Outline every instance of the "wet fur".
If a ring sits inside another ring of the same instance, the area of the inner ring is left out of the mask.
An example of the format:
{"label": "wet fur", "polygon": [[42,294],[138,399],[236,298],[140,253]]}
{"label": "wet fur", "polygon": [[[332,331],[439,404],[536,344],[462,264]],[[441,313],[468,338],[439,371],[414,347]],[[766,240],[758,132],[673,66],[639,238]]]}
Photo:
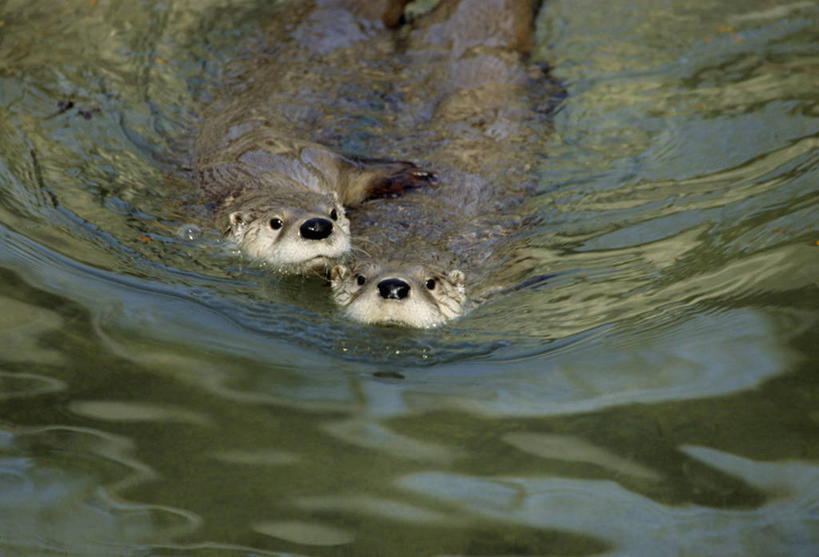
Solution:
{"label": "wet fur", "polygon": [[[286,101],[299,80],[330,54],[322,52],[304,53],[301,35],[309,37],[317,25],[324,25],[323,17],[330,17],[342,22],[336,32],[339,51],[351,56],[367,46],[363,38],[349,39],[350,31],[367,22],[360,18],[388,16],[396,2],[325,1],[319,2],[299,2],[288,5],[274,24],[273,36],[292,38],[280,42],[274,55],[260,58],[258,64],[250,63],[233,85],[225,86],[225,95],[208,109],[195,145],[195,174],[204,200],[213,208],[216,225],[250,258],[264,262],[277,271],[302,273],[323,268],[332,261],[348,253],[350,248],[350,225],[344,210],[372,197],[392,197],[407,189],[431,183],[435,176],[410,162],[348,156],[310,138],[316,124],[308,120],[299,121],[298,114],[288,112]],[[326,237],[305,238],[299,231],[319,218],[328,232]],[[282,224],[276,228],[269,226],[274,221]]]}
{"label": "wet fur", "polygon": [[[344,308],[344,312],[350,319],[369,324],[394,324],[422,328],[435,327],[461,315],[466,297],[464,286],[465,278],[462,272],[455,270],[443,273],[422,265],[411,267],[404,262],[393,264],[386,262],[362,261],[351,266],[337,265],[331,270],[330,279],[335,301]],[[409,292],[405,299],[385,299],[378,293],[378,284],[384,280],[401,280],[409,286]]]}
{"label": "wet fur", "polygon": [[[524,150],[534,162],[536,152],[527,150],[538,141],[538,119],[531,101],[529,73],[522,62],[531,45],[536,2],[525,0],[442,0],[432,12],[415,22],[404,44],[409,62],[428,69],[428,78],[405,88],[418,96],[420,106],[431,106],[431,118],[414,122],[435,149],[428,154],[442,180],[434,192],[402,199],[391,205],[373,205],[354,212],[351,217],[355,228],[362,231],[353,240],[365,244],[364,251],[351,265],[333,268],[331,286],[335,301],[350,318],[369,323],[384,322],[416,327],[436,326],[462,315],[467,299],[465,287],[470,286],[470,298],[476,297],[475,284],[501,273],[509,247],[509,237],[524,219],[508,213],[528,196],[527,168],[508,165]],[[367,285],[398,277],[406,279],[413,292],[423,292],[423,278],[427,276],[452,277],[448,290],[442,289],[440,300],[420,295],[400,300],[379,298]],[[367,283],[356,291],[355,276],[360,272],[367,272]],[[405,302],[407,307],[398,312],[394,307]],[[487,174],[485,168],[494,167],[496,175]]]}

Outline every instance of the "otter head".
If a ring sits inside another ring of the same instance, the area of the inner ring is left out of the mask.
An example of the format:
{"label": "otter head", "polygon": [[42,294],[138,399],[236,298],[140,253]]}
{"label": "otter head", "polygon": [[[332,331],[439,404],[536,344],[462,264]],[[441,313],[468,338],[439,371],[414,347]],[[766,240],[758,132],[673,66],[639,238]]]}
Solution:
{"label": "otter head", "polygon": [[244,254],[252,258],[266,262],[279,271],[300,273],[324,268],[334,259],[344,255],[350,250],[350,226],[343,208],[335,195],[306,194],[295,200],[275,199],[268,193],[260,192],[254,195],[243,197],[229,206],[226,234],[234,240]]}
{"label": "otter head", "polygon": [[416,266],[396,266],[367,262],[351,266],[337,265],[330,272],[331,288],[335,302],[342,307],[347,316],[361,322],[375,324],[393,324],[423,328],[434,327],[461,315],[465,301],[465,275],[460,271],[439,272],[422,265]]}

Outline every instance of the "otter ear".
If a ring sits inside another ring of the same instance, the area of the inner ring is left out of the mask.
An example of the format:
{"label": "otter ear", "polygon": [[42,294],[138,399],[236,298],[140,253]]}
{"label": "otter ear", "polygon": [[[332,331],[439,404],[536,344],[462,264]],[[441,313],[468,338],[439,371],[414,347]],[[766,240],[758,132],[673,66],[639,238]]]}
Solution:
{"label": "otter ear", "polygon": [[463,287],[465,283],[465,275],[462,271],[458,270],[453,270],[448,273],[447,278],[454,286],[459,287]]}
{"label": "otter ear", "polygon": [[230,228],[234,229],[239,228],[245,225],[253,219],[253,215],[250,211],[242,210],[230,212],[229,217]]}
{"label": "otter ear", "polygon": [[342,264],[338,264],[333,267],[330,272],[330,280],[333,287],[339,285],[348,278],[351,274],[350,268]]}

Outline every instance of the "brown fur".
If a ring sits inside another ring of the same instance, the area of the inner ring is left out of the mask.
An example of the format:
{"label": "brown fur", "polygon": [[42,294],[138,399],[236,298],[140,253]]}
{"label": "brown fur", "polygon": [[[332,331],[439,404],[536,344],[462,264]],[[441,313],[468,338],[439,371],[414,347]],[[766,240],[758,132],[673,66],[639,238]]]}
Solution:
{"label": "brown fur", "polygon": [[[348,156],[310,137],[322,128],[321,111],[304,101],[298,106],[303,113],[289,108],[306,93],[332,103],[343,87],[360,86],[341,72],[331,76],[339,82],[324,82],[325,74],[317,75],[311,71],[318,63],[333,67],[340,60],[359,60],[377,55],[369,42],[370,37],[385,48],[392,42],[390,32],[384,29],[379,19],[394,17],[395,1],[320,0],[289,3],[268,27],[274,38],[269,49],[238,60],[228,71],[234,75],[223,96],[208,109],[195,145],[195,171],[204,200],[214,206],[217,225],[236,241],[245,254],[268,261],[277,268],[303,270],[298,260],[300,255],[319,266],[349,250],[349,230],[343,208],[354,206],[371,197],[392,197],[406,189],[429,183],[435,176],[410,162]],[[322,234],[302,228],[321,219]],[[336,239],[337,233],[347,237]]]}

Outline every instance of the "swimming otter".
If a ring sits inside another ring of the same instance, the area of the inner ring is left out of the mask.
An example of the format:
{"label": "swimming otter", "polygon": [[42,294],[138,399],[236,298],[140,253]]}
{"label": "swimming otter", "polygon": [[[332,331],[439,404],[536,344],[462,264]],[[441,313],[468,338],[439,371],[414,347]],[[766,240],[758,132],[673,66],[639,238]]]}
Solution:
{"label": "swimming otter", "polygon": [[218,227],[232,238],[246,256],[266,262],[278,271],[301,273],[325,267],[330,261],[350,251],[350,225],[343,208],[356,205],[369,197],[394,194],[399,191],[433,181],[434,175],[408,162],[369,160],[344,156],[322,145],[279,136],[273,126],[264,122],[211,151],[198,149],[201,154],[197,168],[201,187],[215,207]]}
{"label": "swimming otter", "polygon": [[539,74],[533,77],[521,60],[530,47],[536,5],[534,0],[442,0],[432,12],[416,21],[406,41],[406,56],[413,70],[402,87],[407,93],[407,104],[419,106],[419,119],[413,122],[415,141],[431,148],[423,157],[435,167],[440,181],[434,192],[404,197],[389,206],[373,203],[350,212],[361,252],[353,263],[339,265],[330,270],[332,297],[347,316],[358,321],[422,327],[438,326],[464,313],[467,286],[472,300],[520,280],[530,268],[511,248],[510,239],[528,218],[519,208],[535,185],[529,172],[541,156],[542,137],[547,128],[542,112],[554,90]]}
{"label": "swimming otter", "polygon": [[[195,172],[203,197],[214,209],[217,224],[250,258],[263,260],[278,271],[302,273],[325,267],[330,261],[347,253],[350,248],[350,224],[344,210],[371,197],[395,195],[402,190],[431,182],[435,176],[409,162],[346,156],[310,138],[321,135],[323,114],[316,107],[334,105],[342,88],[351,86],[355,74],[327,73],[317,78],[311,70],[317,66],[335,68],[335,59],[365,60],[373,55],[371,43],[392,44],[384,26],[371,18],[394,18],[396,0],[366,3],[361,0],[323,0],[319,2],[291,3],[270,26],[271,35],[277,39],[270,51],[242,59],[228,69],[227,95],[208,110],[195,145]],[[320,32],[321,41],[312,40]]]}
{"label": "swimming otter", "polygon": [[465,277],[461,271],[451,270],[445,274],[429,264],[410,266],[404,261],[396,263],[368,261],[355,262],[352,266],[336,265],[329,274],[335,302],[344,307],[347,316],[363,323],[398,324],[421,328],[433,327],[459,316],[462,312],[466,296],[464,287]]}

